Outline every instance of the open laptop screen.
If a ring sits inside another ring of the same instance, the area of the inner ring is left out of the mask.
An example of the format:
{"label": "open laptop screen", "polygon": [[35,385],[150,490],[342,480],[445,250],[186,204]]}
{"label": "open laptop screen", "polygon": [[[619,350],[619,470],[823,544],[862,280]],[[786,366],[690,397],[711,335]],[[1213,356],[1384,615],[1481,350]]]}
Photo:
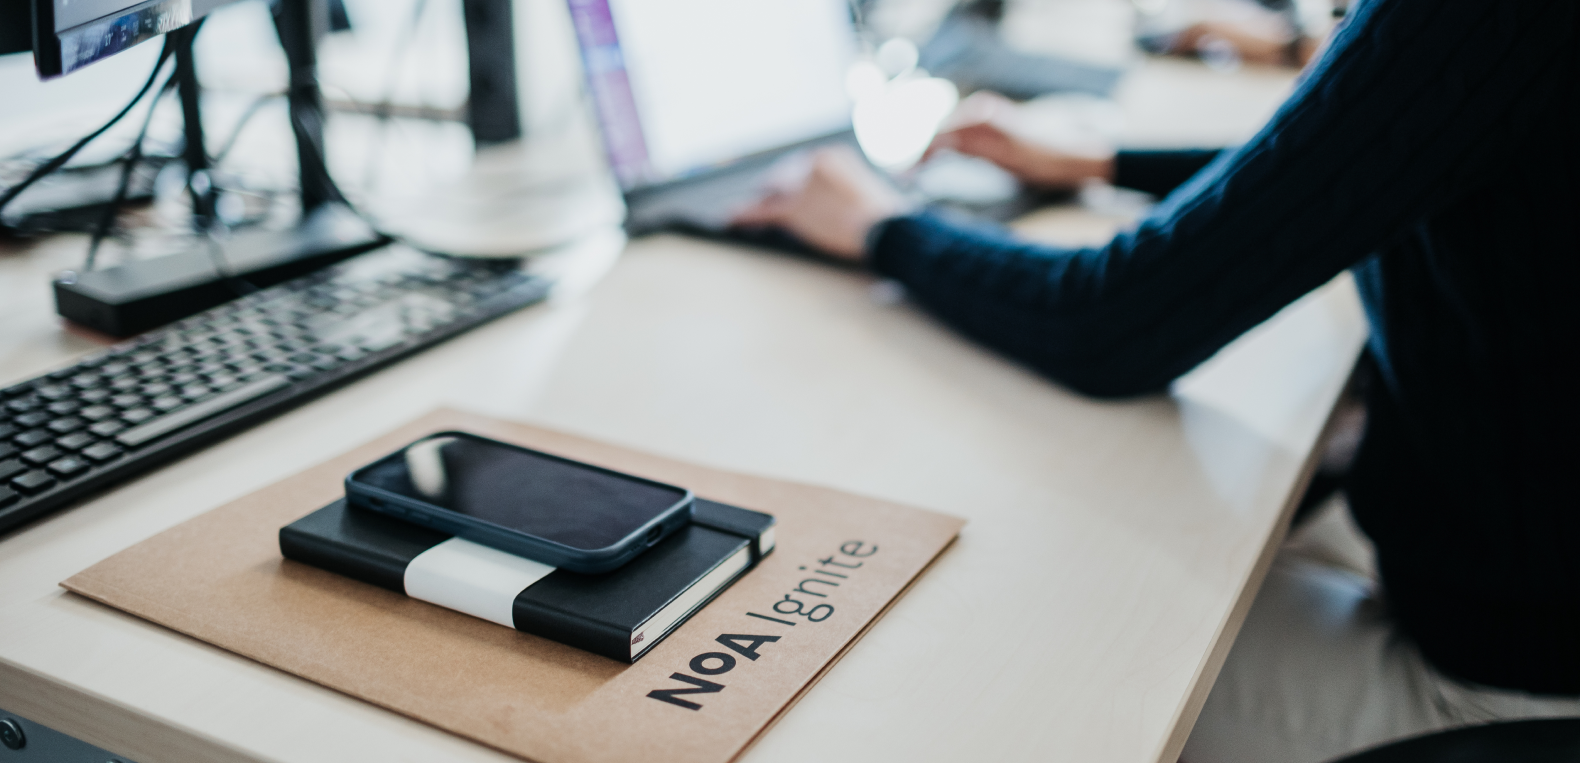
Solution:
{"label": "open laptop screen", "polygon": [[845,0],[568,0],[608,154],[617,178],[625,190],[684,177],[756,153],[849,129],[851,105],[844,87],[845,73],[856,55],[855,36]]}

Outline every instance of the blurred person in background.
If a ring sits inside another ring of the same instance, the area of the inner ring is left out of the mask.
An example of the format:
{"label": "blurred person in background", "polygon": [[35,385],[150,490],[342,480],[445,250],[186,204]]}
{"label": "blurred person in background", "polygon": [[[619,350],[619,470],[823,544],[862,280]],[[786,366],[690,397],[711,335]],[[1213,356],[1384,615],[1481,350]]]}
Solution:
{"label": "blurred person in background", "polygon": [[963,333],[1076,390],[1105,398],[1156,393],[1247,330],[1346,269],[1354,273],[1372,330],[1368,349],[1377,377],[1367,390],[1368,427],[1346,487],[1350,511],[1375,546],[1380,581],[1285,557],[1269,573],[1182,755],[1187,763],[1322,761],[1393,738],[1496,719],[1580,714],[1580,505],[1571,486],[1580,409],[1568,363],[1580,353],[1580,314],[1573,295],[1580,263],[1571,221],[1580,201],[1580,5],[1569,0],[1368,0],[1354,7],[1295,91],[1258,135],[1240,148],[1088,157],[1060,154],[1006,130],[993,115],[1012,107],[988,99],[969,105],[987,116],[940,136],[936,145],[992,160],[1029,185],[1068,190],[1097,179],[1165,197],[1134,227],[1096,248],[1063,248],[1019,241],[1003,231],[914,210],[852,152],[821,152],[802,182],[777,190],[738,216],[739,225],[781,227],[835,259],[861,264],[904,285],[911,299]]}
{"label": "blurred person in background", "polygon": [[1154,8],[1153,3],[1135,0],[1141,11],[1137,42],[1150,52],[1200,57],[1217,68],[1231,68],[1242,63],[1270,66],[1303,67],[1315,57],[1332,16],[1342,17],[1348,1],[1309,0],[1165,0]]}

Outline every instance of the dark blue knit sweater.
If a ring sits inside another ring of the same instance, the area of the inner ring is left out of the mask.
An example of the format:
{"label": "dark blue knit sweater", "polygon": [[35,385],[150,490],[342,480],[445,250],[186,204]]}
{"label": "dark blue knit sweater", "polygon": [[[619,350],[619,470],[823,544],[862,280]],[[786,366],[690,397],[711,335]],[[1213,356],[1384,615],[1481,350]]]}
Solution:
{"label": "dark blue knit sweater", "polygon": [[873,268],[904,283],[917,301],[965,333],[1082,392],[1110,397],[1157,392],[1244,331],[1347,268],[1356,273],[1373,331],[1370,343],[1381,381],[1372,385],[1368,432],[1348,488],[1354,513],[1375,544],[1392,615],[1435,665],[1472,682],[1550,693],[1580,694],[1580,466],[1580,380],[1568,364],[1580,360],[1580,247],[1573,226],[1580,217],[1580,3],[1575,0],[1368,0],[1353,10],[1327,52],[1265,128],[1245,146],[1213,156],[1120,157],[1120,180],[1170,194],[1138,226],[1099,249],[1064,249],[1029,244],[925,214],[889,220],[872,236]]}

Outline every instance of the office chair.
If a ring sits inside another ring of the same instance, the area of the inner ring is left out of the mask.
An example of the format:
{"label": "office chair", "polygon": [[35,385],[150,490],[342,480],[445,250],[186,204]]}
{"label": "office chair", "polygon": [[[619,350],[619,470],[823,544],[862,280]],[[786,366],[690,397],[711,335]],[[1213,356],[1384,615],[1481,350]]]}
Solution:
{"label": "office chair", "polygon": [[1333,763],[1580,763],[1580,718],[1560,718],[1501,722],[1455,729],[1423,735],[1392,743],[1343,758]]}

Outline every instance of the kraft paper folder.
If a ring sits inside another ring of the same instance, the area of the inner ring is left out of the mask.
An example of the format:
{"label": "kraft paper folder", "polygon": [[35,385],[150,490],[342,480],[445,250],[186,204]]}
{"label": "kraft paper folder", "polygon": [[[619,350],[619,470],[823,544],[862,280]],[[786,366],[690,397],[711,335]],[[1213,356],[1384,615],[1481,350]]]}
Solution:
{"label": "kraft paper folder", "polygon": [[[740,755],[822,676],[956,537],[964,520],[839,491],[720,471],[551,431],[442,409],[330,461],[172,528],[92,566],[61,584],[76,593],[266,664],[508,753],[542,763],[617,761],[724,763]],[[634,665],[624,664],[281,558],[278,529],[340,496],[345,473],[423,435],[456,428],[687,487],[698,495],[776,515],[778,549]]]}

